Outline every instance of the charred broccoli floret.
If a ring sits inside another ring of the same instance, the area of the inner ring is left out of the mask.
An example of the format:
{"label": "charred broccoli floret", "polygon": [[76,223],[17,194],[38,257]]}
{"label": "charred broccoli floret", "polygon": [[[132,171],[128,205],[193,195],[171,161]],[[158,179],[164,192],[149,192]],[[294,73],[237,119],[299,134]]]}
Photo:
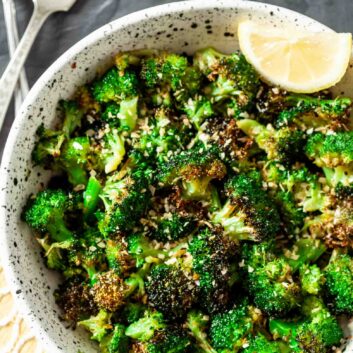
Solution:
{"label": "charred broccoli floret", "polygon": [[244,240],[261,241],[275,236],[280,228],[280,219],[276,207],[270,199],[267,193],[262,188],[262,182],[260,174],[255,170],[246,174],[240,174],[232,178],[227,182],[226,187],[228,199],[220,211],[214,213],[212,217],[214,222],[222,225],[226,234],[231,237],[234,241]]}
{"label": "charred broccoli floret", "polygon": [[303,149],[305,142],[305,137],[303,132],[299,130],[295,130],[288,128],[283,128],[275,131],[271,125],[267,127],[252,119],[242,119],[237,122],[238,127],[248,136],[254,138],[259,147],[265,151],[269,160],[276,160],[286,165],[293,163],[298,160],[302,159]]}
{"label": "charred broccoli floret", "polygon": [[153,307],[162,312],[166,319],[173,321],[174,320],[183,319],[196,301],[198,292],[195,281],[192,276],[192,273],[178,265],[171,265],[161,264],[155,266],[152,270],[146,286],[146,290],[149,304]]}
{"label": "charred broccoli floret", "polygon": [[236,252],[236,246],[229,238],[205,228],[194,235],[189,244],[188,250],[192,256],[192,268],[198,278],[199,300],[201,308],[211,314],[225,310],[229,305],[231,298],[231,289],[237,277],[235,262],[232,262],[232,258]]}
{"label": "charred broccoli floret", "polygon": [[318,97],[314,97],[290,94],[284,97],[284,101],[282,104],[287,107],[279,113],[276,122],[276,127],[281,127],[295,124],[293,125],[308,127],[316,127],[325,125],[329,125],[333,122],[337,124],[345,123],[352,103],[351,99],[347,98],[325,99]]}
{"label": "charred broccoli floret", "polygon": [[192,149],[182,152],[179,154],[171,157],[167,162],[159,163],[159,173],[158,178],[160,182],[167,186],[176,183],[179,179],[181,182],[185,197],[191,199],[208,199],[210,196],[210,184],[212,180],[221,180],[226,174],[226,167],[218,157],[215,151],[211,149],[207,150],[202,147],[197,146]]}
{"label": "charred broccoli floret", "polygon": [[324,352],[329,352],[332,346],[338,345],[343,336],[342,330],[336,318],[333,317],[318,297],[307,297],[303,305],[303,310],[304,316],[303,320],[296,322],[287,322],[276,319],[270,320],[270,331],[274,336],[283,338],[288,342],[291,349],[295,352],[315,353]]}
{"label": "charred broccoli floret", "polygon": [[206,48],[195,53],[194,58],[194,63],[208,78],[211,82],[204,90],[206,95],[210,97],[212,101],[218,102],[230,98],[234,98],[239,109],[246,111],[251,106],[260,86],[260,81],[258,75],[252,66],[248,63],[243,55],[239,53],[234,53],[230,55],[223,54],[212,48]]}

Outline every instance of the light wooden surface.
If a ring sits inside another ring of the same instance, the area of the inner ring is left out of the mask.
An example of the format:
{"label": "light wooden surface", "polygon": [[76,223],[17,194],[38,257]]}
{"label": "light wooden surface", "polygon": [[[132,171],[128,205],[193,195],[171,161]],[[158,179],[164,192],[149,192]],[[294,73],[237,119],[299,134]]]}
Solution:
{"label": "light wooden surface", "polygon": [[40,345],[31,332],[26,322],[18,312],[12,295],[7,285],[2,267],[0,265],[0,353],[44,353],[44,352]]}

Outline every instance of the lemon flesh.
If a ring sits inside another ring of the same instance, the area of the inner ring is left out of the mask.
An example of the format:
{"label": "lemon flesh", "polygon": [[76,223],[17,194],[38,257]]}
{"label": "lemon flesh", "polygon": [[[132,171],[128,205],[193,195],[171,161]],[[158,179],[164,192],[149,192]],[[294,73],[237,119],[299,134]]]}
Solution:
{"label": "lemon flesh", "polygon": [[240,48],[247,59],[265,80],[286,90],[298,93],[313,93],[333,86],[341,80],[347,70],[352,50],[352,35],[348,33],[322,32],[304,32],[292,30],[285,30],[260,24],[250,21],[246,21],[239,24],[238,33]]}

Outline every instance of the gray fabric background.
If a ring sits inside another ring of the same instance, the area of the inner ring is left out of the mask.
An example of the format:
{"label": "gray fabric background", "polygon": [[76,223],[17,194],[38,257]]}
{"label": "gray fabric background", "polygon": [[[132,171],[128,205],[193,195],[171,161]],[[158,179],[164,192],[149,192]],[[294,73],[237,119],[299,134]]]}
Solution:
{"label": "gray fabric background", "polygon": [[[65,51],[76,42],[94,30],[112,20],[137,10],[156,5],[171,2],[167,0],[78,0],[69,13],[57,13],[51,16],[44,25],[33,47],[26,64],[26,71],[31,86],[48,66]],[[265,2],[289,8],[307,15],[329,26],[337,31],[348,32],[353,32],[353,0],[262,0]],[[16,5],[19,34],[23,33],[30,17],[33,5],[31,0],[15,0]],[[2,73],[9,59],[3,15],[3,9],[0,5],[0,74]],[[10,109],[6,119],[4,128],[0,135],[0,156],[1,156],[8,132],[14,117],[13,109]]]}

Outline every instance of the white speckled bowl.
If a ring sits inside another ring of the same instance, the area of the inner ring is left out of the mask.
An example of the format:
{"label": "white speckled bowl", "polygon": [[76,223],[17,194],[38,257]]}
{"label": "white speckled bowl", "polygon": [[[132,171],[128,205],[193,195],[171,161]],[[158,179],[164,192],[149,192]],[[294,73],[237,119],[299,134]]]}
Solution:
{"label": "white speckled bowl", "polygon": [[[53,300],[53,290],[58,286],[58,276],[45,268],[38,247],[30,230],[20,219],[21,210],[29,195],[38,191],[48,179],[49,174],[31,164],[31,152],[35,139],[35,131],[39,124],[52,125],[55,118],[55,109],[59,99],[70,97],[78,86],[94,78],[97,68],[110,62],[113,55],[120,51],[142,48],[160,48],[191,53],[200,47],[211,46],[227,52],[235,51],[238,47],[236,31],[239,20],[248,18],[263,22],[274,23],[278,26],[294,26],[314,31],[330,31],[327,27],[307,17],[285,9],[260,3],[232,0],[219,1],[215,0],[204,0],[173,3],[148,9],[131,14],[104,26],[80,41],[57,60],[40,78],[27,96],[21,112],[16,118],[8,139],[3,157],[0,181],[0,224],[1,236],[0,243],[1,255],[8,279],[17,298],[17,303],[24,315],[28,317],[32,328],[44,344],[47,352],[54,353],[60,352],[77,353],[79,350],[86,353],[97,352],[97,348],[83,332],[67,330],[58,317],[58,309]],[[352,82],[350,74],[346,82]],[[348,351],[353,352],[353,347]]]}

